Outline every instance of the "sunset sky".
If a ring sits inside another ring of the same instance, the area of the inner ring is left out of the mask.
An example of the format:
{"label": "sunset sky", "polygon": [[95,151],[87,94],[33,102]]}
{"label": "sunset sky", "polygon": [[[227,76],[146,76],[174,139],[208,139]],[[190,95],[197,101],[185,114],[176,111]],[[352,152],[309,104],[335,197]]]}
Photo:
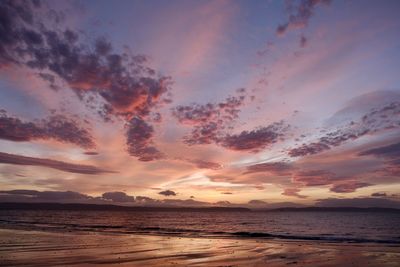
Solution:
{"label": "sunset sky", "polygon": [[368,1],[305,0],[297,1],[221,1],[70,1],[0,1],[0,154],[0,200],[22,197],[66,201],[102,201],[142,203],[168,203],[202,205],[225,205],[236,204],[263,205],[286,202],[309,205],[347,201],[365,201],[369,203],[400,203],[400,189],[400,1]]}

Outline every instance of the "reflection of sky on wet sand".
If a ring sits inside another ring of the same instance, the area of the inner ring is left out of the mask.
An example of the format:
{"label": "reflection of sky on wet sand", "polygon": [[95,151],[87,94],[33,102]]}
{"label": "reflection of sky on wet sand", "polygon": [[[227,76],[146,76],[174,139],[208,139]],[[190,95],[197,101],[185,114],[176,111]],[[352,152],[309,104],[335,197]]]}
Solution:
{"label": "reflection of sky on wet sand", "polygon": [[350,263],[356,266],[395,266],[395,263],[400,261],[400,251],[398,247],[383,247],[376,245],[344,244],[339,245],[313,242],[280,242],[268,240],[217,238],[199,238],[135,235],[100,234],[84,232],[78,233],[65,233],[12,230],[0,229],[0,252],[2,264],[7,265],[41,266],[102,264],[124,266],[231,266],[286,266],[290,264],[294,266],[346,266]]}

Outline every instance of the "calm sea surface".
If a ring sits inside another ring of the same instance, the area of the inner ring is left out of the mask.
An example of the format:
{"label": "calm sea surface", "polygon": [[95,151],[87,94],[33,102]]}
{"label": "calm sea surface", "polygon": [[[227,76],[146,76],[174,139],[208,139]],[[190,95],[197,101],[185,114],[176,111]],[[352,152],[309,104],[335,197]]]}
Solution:
{"label": "calm sea surface", "polygon": [[234,212],[230,211],[218,212],[178,212],[172,211],[152,212],[112,211],[35,211],[13,210],[0,210],[0,228],[14,228],[38,230],[65,231],[88,231],[111,232],[130,234],[153,234],[202,237],[231,237],[264,238],[294,240],[316,240],[334,242],[353,242],[362,243],[367,242],[400,244],[400,213],[390,212],[252,212]]}

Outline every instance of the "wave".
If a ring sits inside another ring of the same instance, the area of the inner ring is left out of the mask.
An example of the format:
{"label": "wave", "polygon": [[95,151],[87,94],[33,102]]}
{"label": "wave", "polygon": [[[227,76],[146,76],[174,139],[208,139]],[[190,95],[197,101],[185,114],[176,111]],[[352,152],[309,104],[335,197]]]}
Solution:
{"label": "wave", "polygon": [[358,243],[375,243],[396,244],[400,244],[400,240],[376,239],[360,238],[356,238],[336,237],[332,235],[330,236],[325,235],[315,236],[291,235],[275,234],[260,232],[233,232],[235,233],[230,233],[231,235],[244,237],[263,238],[279,239],[294,240],[299,240],[322,241],[335,242]]}
{"label": "wave", "polygon": [[160,227],[156,226],[144,227],[125,226],[121,225],[78,224],[49,222],[44,223],[36,221],[8,220],[0,220],[0,227],[19,227],[28,230],[33,230],[38,229],[43,230],[74,231],[84,231],[109,232],[123,234],[149,234],[164,235],[179,236],[202,237],[221,237],[225,238],[230,237],[269,239],[301,241],[317,241],[337,243],[368,243],[391,244],[400,244],[400,237],[393,239],[379,239],[367,238],[349,237],[337,236],[333,234],[313,235],[299,235],[283,234],[263,232],[256,232],[240,231],[236,232],[216,231],[210,231],[195,229],[172,228]]}

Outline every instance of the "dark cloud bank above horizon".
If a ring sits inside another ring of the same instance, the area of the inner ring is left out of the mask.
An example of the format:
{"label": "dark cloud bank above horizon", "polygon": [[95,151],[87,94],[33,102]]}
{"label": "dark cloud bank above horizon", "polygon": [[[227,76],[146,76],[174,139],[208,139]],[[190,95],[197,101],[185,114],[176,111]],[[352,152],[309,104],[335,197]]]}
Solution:
{"label": "dark cloud bank above horizon", "polygon": [[[307,206],[299,204],[290,202],[283,202],[271,203],[260,200],[251,200],[246,203],[230,203],[229,201],[209,202],[197,201],[192,198],[188,199],[167,199],[159,200],[144,196],[134,196],[128,195],[124,192],[106,192],[99,196],[95,197],[80,193],[71,191],[48,191],[26,190],[21,189],[19,190],[6,190],[0,191],[0,203],[71,203],[94,204],[109,204],[133,206],[164,207],[242,207],[257,209],[268,209],[290,207],[300,208]],[[400,209],[400,195],[394,195],[389,196],[381,192],[376,192],[370,196],[354,198],[333,198],[319,199],[312,205],[308,206],[323,207],[345,207],[368,208],[393,208]],[[160,191],[160,194],[167,196],[176,196],[176,193],[171,190]],[[288,194],[296,194],[296,191],[292,192],[289,191]]]}

